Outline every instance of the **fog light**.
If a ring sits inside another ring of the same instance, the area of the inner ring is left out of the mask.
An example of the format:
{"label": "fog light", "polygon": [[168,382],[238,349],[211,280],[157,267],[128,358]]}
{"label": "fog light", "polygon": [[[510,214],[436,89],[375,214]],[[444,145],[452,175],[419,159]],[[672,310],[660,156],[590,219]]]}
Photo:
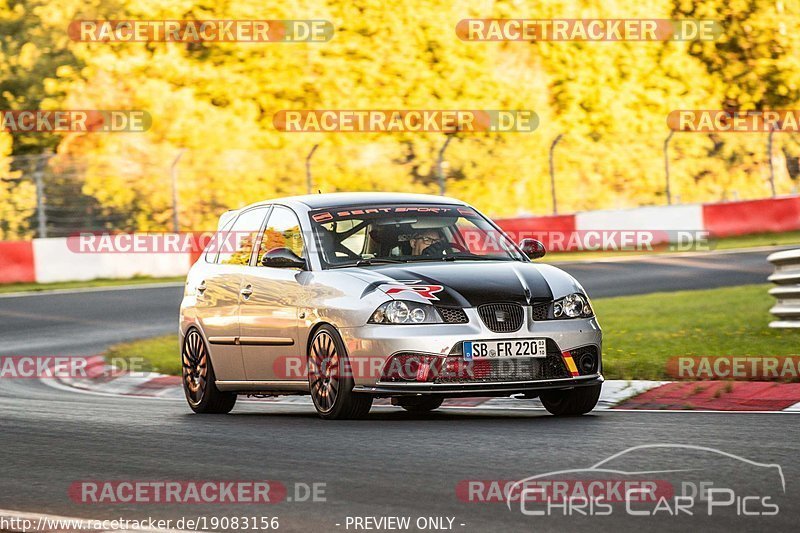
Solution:
{"label": "fog light", "polygon": [[596,372],[596,359],[593,354],[588,353],[581,356],[579,360],[579,365],[581,374],[592,374]]}

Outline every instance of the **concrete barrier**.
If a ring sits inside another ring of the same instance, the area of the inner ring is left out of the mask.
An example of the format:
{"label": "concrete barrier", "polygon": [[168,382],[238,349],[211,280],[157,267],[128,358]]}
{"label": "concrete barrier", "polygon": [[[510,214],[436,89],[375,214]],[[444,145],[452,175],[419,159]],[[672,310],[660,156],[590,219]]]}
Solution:
{"label": "concrete barrier", "polygon": [[34,239],[30,244],[32,248],[32,261],[31,265],[34,279],[28,280],[43,283],[66,281],[80,281],[104,278],[113,279],[125,279],[138,276],[163,277],[172,277],[185,275],[191,265],[191,253],[158,253],[154,252],[140,253],[79,253],[70,248],[67,238],[48,238],[46,239]]}

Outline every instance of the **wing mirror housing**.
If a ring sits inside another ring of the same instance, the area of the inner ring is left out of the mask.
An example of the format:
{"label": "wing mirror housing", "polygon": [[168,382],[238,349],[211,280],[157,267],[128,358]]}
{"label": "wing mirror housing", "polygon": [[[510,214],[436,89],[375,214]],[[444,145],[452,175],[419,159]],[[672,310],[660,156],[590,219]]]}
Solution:
{"label": "wing mirror housing", "polygon": [[275,268],[296,268],[305,270],[307,265],[305,260],[296,255],[290,248],[280,247],[268,251],[262,258],[261,263],[263,266]]}
{"label": "wing mirror housing", "polygon": [[519,242],[519,246],[524,253],[532,260],[542,258],[546,253],[546,249],[543,243],[535,239],[527,238]]}

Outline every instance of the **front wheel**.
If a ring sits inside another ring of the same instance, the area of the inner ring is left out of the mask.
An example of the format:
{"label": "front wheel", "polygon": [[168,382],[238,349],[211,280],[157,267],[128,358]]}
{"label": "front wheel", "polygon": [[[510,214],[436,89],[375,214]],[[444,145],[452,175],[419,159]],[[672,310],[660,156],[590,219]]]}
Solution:
{"label": "front wheel", "polygon": [[311,397],[318,414],[324,419],[350,419],[363,418],[370,410],[373,399],[370,395],[353,393],[354,382],[343,342],[333,326],[323,325],[316,332],[309,346],[308,361],[308,378]]}
{"label": "front wheel", "polygon": [[540,399],[547,411],[556,416],[576,416],[588,413],[595,407],[599,399],[602,385],[598,384],[592,386],[580,387],[570,390],[545,392],[540,395]]}
{"label": "front wheel", "polygon": [[192,329],[186,334],[182,348],[182,378],[183,387],[187,401],[192,410],[196,413],[224,414],[230,412],[233,408],[237,398],[236,394],[219,391],[215,383],[215,376],[213,368],[204,339],[196,329]]}

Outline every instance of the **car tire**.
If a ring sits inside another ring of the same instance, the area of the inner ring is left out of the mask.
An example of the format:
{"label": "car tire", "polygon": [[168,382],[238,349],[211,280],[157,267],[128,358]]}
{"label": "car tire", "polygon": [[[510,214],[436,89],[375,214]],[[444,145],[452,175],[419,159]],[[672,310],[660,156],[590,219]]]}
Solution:
{"label": "car tire", "polygon": [[310,393],[315,407],[320,417],[327,420],[356,419],[365,417],[371,409],[373,399],[371,395],[353,393],[354,382],[344,343],[335,328],[327,324],[316,330],[310,342],[307,357],[307,371]]}
{"label": "car tire", "polygon": [[397,398],[397,405],[398,405],[407,411],[413,413],[424,413],[432,411],[440,407],[443,402],[443,398],[435,396],[429,395],[428,396],[405,398]]}
{"label": "car tire", "polygon": [[237,394],[220,391],[216,386],[216,380],[213,367],[205,341],[199,331],[193,328],[188,331],[184,339],[182,350],[182,382],[185,395],[191,409],[197,414],[225,414],[231,412],[236,402]]}
{"label": "car tire", "polygon": [[540,399],[546,410],[552,414],[558,416],[576,416],[585,414],[593,410],[599,400],[602,384],[592,385],[593,386],[580,387],[570,390],[545,392],[540,395]]}

